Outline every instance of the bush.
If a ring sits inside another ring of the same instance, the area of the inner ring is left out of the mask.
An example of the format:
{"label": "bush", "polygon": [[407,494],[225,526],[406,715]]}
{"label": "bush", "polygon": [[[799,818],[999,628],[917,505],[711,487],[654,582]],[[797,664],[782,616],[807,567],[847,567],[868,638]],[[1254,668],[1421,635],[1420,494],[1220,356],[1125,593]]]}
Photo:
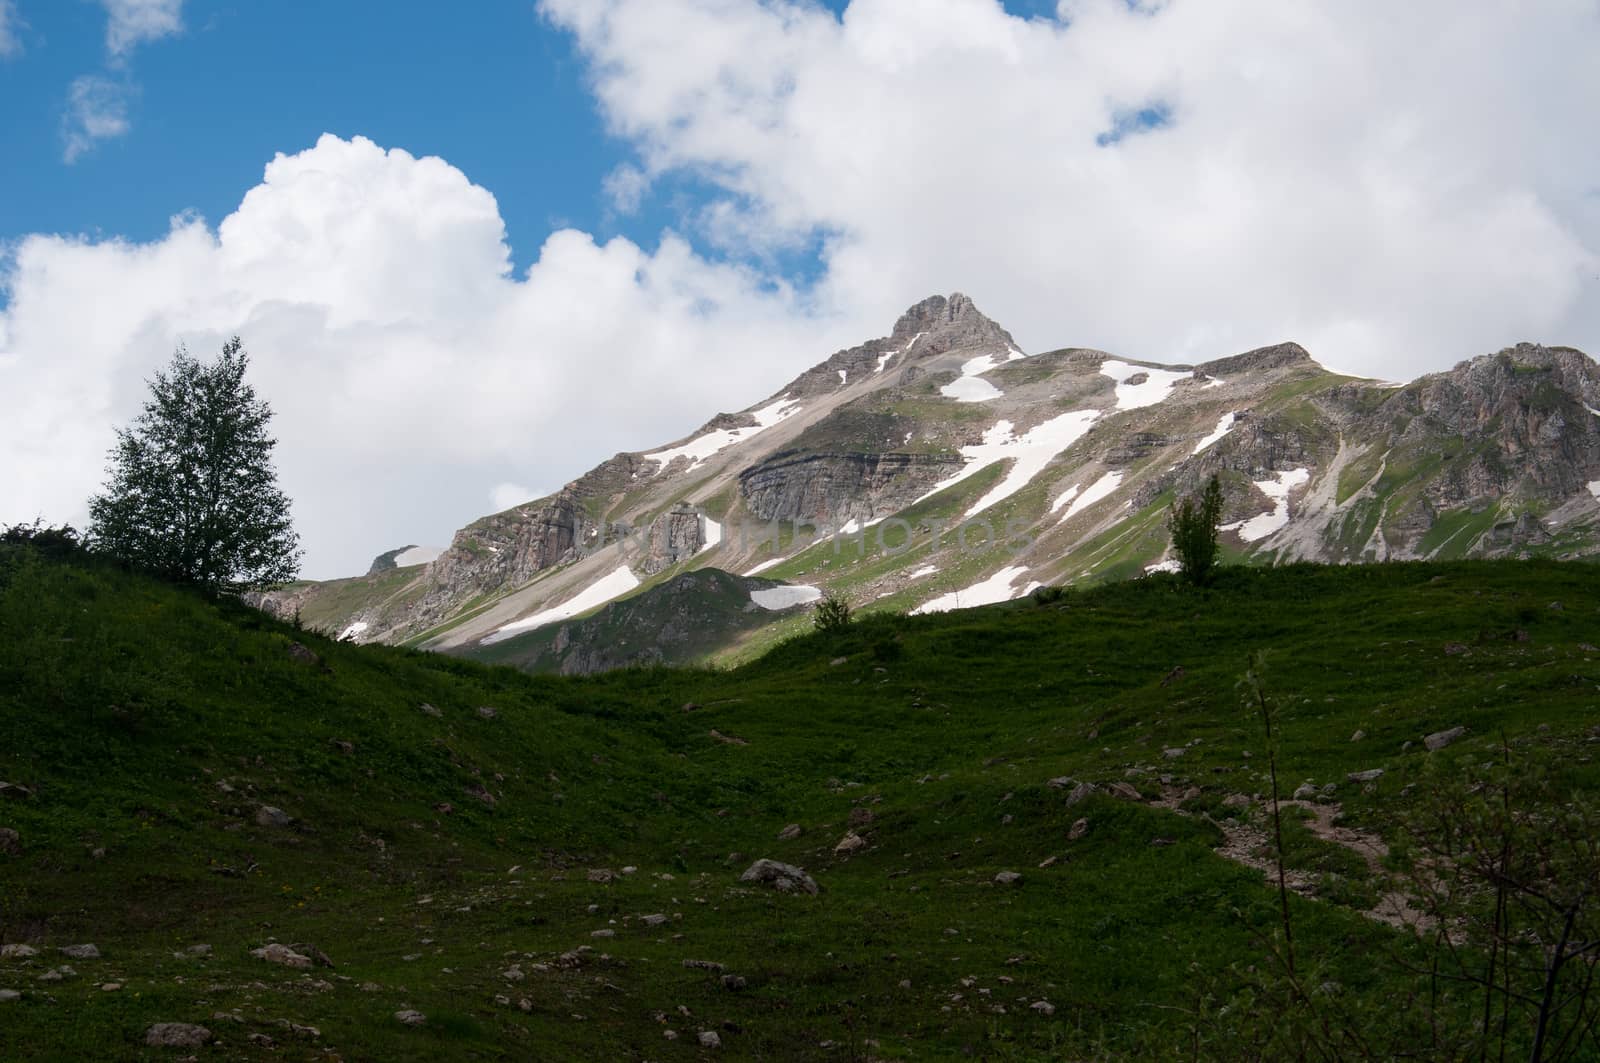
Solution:
{"label": "bush", "polygon": [[11,545],[27,545],[54,557],[64,557],[78,552],[83,546],[78,532],[71,525],[45,526],[39,518],[29,524],[20,523],[9,526],[0,532],[0,544]]}
{"label": "bush", "polygon": [[843,631],[848,628],[852,621],[852,613],[849,603],[842,595],[835,592],[828,592],[817,604],[814,611],[813,620],[815,630],[826,633],[834,633]]}
{"label": "bush", "polygon": [[1174,552],[1177,556],[1181,574],[1189,583],[1198,586],[1209,582],[1216,566],[1219,551],[1218,536],[1222,511],[1222,494],[1218,477],[1213,474],[1199,498],[1191,496],[1175,502],[1170,512],[1168,524]]}

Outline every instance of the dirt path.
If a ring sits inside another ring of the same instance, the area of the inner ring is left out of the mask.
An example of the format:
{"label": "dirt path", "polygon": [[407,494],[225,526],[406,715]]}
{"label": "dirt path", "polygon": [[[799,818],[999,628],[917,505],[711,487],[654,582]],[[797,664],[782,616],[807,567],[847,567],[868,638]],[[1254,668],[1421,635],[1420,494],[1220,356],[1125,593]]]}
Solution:
{"label": "dirt path", "polygon": [[[1299,808],[1311,814],[1303,823],[1315,837],[1352,851],[1362,858],[1371,874],[1385,886],[1375,907],[1360,912],[1367,918],[1398,928],[1425,930],[1433,927],[1433,917],[1417,906],[1413,897],[1383,864],[1390,850],[1378,834],[1334,824],[1343,809],[1340,804],[1287,799],[1279,801],[1280,809]],[[1271,856],[1270,813],[1266,804],[1253,801],[1250,809],[1237,820],[1221,820],[1205,817],[1225,833],[1225,843],[1214,850],[1218,855],[1263,872],[1270,885],[1276,886],[1278,869]],[[1316,900],[1317,874],[1290,868],[1285,871],[1285,886],[1300,895]],[[1150,803],[1188,816],[1180,807],[1190,793],[1166,787],[1161,798]]]}

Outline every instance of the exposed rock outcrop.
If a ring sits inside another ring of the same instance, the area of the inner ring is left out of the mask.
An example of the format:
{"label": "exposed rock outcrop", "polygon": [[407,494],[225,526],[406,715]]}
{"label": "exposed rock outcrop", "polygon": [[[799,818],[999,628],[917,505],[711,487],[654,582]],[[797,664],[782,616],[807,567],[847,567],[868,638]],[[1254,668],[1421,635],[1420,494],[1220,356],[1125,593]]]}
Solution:
{"label": "exposed rock outcrop", "polygon": [[963,466],[957,456],[899,453],[877,454],[813,454],[788,452],[777,454],[739,474],[739,489],[750,512],[759,520],[810,521],[820,526],[838,527],[851,520],[866,522],[900,510]]}

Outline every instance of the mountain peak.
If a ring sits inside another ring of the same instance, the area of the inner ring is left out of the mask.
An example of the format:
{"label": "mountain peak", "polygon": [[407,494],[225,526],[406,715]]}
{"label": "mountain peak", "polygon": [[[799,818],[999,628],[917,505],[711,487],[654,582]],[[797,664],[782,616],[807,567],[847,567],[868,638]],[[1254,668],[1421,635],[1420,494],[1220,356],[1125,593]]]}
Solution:
{"label": "mountain peak", "polygon": [[1014,348],[1016,344],[1008,332],[979,311],[971,299],[959,291],[948,296],[934,295],[914,304],[897,321],[890,339],[897,343],[908,342],[920,333],[925,337],[918,345],[918,353],[940,353],[944,351],[988,347]]}
{"label": "mountain peak", "polygon": [[1296,366],[1320,368],[1305,348],[1292,341],[1255,349],[1244,353],[1202,363],[1198,368],[1208,375],[1221,376],[1244,372]]}

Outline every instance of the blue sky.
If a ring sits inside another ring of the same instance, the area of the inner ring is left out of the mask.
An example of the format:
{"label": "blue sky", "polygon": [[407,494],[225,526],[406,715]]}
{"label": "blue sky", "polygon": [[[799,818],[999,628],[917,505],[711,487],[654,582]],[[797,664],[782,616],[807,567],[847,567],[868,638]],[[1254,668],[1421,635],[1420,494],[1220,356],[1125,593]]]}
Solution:
{"label": "blue sky", "polygon": [[[1454,0],[1352,5],[1346,0],[1063,0],[930,0],[476,0],[468,4],[283,0],[0,0],[0,520],[82,520],[115,428],[137,411],[146,379],[181,341],[202,352],[243,333],[258,385],[278,412],[280,474],[296,505],[313,577],[361,570],[373,555],[407,542],[439,545],[470,519],[551,490],[619,450],[647,450],[683,437],[718,411],[747,408],[838,348],[887,333],[903,308],[931,294],[964,291],[1031,351],[1082,345],[1167,364],[1198,361],[1292,338],[1334,369],[1406,378],[1526,339],[1600,349],[1600,142],[1591,134],[1600,85],[1600,12],[1590,0],[1462,7]],[[68,159],[78,100],[126,111]]]}
{"label": "blue sky", "polygon": [[[233,209],[275,153],[307,148],[324,132],[368,136],[382,145],[444,156],[496,195],[520,266],[553,228],[571,224],[600,234],[615,226],[599,192],[602,176],[629,154],[625,145],[605,136],[569,36],[545,23],[528,0],[484,0],[472,3],[472,18],[451,17],[437,2],[331,3],[302,0],[243,0],[190,6],[185,33],[141,45],[125,76],[136,85],[127,135],[105,140],[69,166],[62,158],[62,129],[69,85],[76,77],[105,68],[105,11],[82,0],[22,1],[24,55],[0,66],[0,141],[12,163],[0,170],[0,235],[41,231],[117,235],[145,241],[166,232],[169,215],[189,207],[215,223]],[[647,214],[632,220],[635,230],[659,228],[663,219]]]}
{"label": "blue sky", "polygon": [[[170,215],[191,208],[215,224],[234,208],[275,153],[301,150],[325,132],[446,158],[497,197],[517,266],[525,268],[550,230],[570,225],[603,237],[621,232],[648,243],[664,228],[677,225],[705,199],[699,184],[686,174],[665,181],[628,217],[608,208],[601,181],[616,166],[634,156],[631,145],[607,135],[572,35],[541,18],[532,0],[473,0],[469,15],[424,0],[354,3],[301,0],[231,0],[187,5],[184,32],[139,45],[122,71],[107,66],[106,12],[89,0],[17,0],[23,53],[0,67],[0,144],[11,163],[0,169],[0,240],[38,231],[151,240],[166,232]],[[71,164],[63,162],[63,128],[73,79],[98,72],[129,86],[129,133],[101,141]],[[1006,0],[1005,9],[1022,17],[1050,17],[1051,0]],[[783,266],[803,280],[816,270],[814,254],[785,257]],[[818,5],[842,16],[849,0],[829,0]]]}

